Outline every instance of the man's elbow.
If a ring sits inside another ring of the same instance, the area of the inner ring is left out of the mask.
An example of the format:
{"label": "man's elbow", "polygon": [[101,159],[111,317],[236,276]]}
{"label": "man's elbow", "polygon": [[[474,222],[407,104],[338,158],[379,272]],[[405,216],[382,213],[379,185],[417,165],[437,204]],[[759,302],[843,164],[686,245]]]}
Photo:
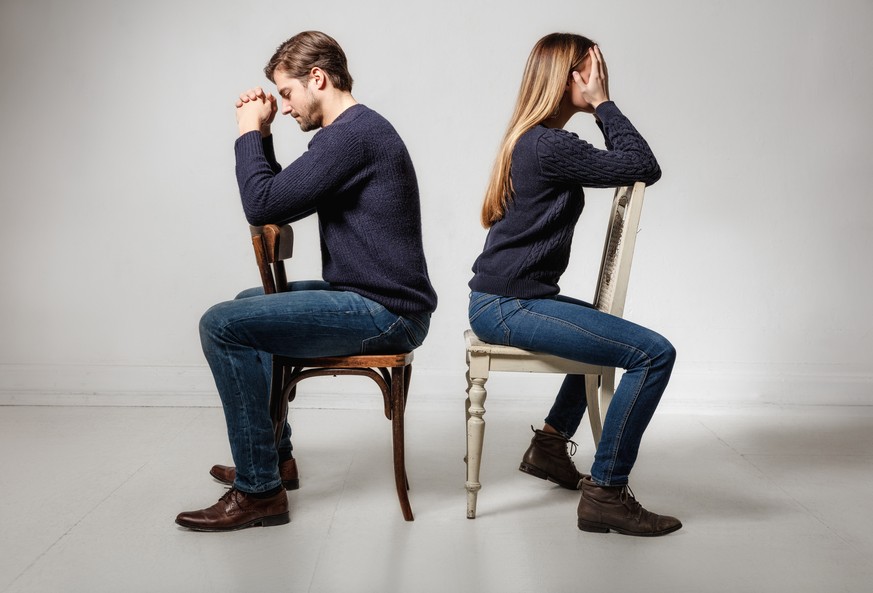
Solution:
{"label": "man's elbow", "polygon": [[253,226],[262,226],[270,223],[271,222],[263,208],[261,208],[247,200],[243,198],[242,203],[244,215],[248,223]]}

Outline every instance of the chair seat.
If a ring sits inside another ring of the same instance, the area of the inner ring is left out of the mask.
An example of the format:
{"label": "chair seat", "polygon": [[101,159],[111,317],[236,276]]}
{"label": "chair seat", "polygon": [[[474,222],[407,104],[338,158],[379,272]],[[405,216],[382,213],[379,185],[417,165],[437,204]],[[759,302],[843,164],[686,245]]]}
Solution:
{"label": "chair seat", "polygon": [[471,358],[481,358],[488,361],[488,370],[503,371],[536,372],[573,374],[600,374],[604,371],[601,366],[584,363],[544,353],[530,351],[510,346],[490,344],[479,339],[472,330],[466,330],[464,334],[467,352]]}
{"label": "chair seat", "polygon": [[412,352],[395,354],[356,355],[333,357],[301,358],[281,357],[283,363],[290,366],[307,367],[346,368],[389,368],[404,367],[412,363],[414,356]]}

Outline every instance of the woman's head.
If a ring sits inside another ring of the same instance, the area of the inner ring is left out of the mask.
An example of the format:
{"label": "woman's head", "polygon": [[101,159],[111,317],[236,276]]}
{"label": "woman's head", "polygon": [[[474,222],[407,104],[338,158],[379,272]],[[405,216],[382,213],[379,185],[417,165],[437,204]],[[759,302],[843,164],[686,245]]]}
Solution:
{"label": "woman's head", "polygon": [[531,122],[530,127],[542,122],[555,114],[572,78],[570,73],[581,69],[588,58],[590,49],[594,46],[594,42],[584,36],[568,33],[552,33],[542,38],[536,43],[529,56],[523,75],[515,111],[511,125],[517,121]]}
{"label": "woman's head", "polygon": [[542,38],[536,43],[529,56],[525,67],[515,108],[493,169],[482,210],[482,224],[487,228],[502,218],[512,195],[512,186],[510,176],[511,156],[516,143],[523,134],[535,126],[557,115],[562,100],[572,81],[572,72],[582,69],[589,55],[589,51],[594,45],[593,41],[583,36],[569,33],[552,33]]}

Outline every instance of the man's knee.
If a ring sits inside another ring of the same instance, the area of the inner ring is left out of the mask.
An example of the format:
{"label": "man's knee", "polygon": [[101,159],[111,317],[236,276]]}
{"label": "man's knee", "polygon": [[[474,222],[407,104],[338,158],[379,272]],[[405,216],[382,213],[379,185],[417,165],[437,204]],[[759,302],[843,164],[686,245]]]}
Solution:
{"label": "man's knee", "polygon": [[228,304],[226,301],[215,305],[211,307],[201,316],[199,324],[199,332],[202,345],[213,339],[216,339],[227,325],[227,318],[226,311]]}
{"label": "man's knee", "polygon": [[258,296],[264,295],[264,289],[261,287],[255,287],[253,288],[247,289],[239,293],[235,298],[236,300]]}

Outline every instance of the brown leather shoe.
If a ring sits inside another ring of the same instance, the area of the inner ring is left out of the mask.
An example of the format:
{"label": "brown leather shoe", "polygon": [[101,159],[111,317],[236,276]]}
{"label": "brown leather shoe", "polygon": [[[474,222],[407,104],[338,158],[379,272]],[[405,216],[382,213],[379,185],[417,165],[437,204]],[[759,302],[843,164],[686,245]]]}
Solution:
{"label": "brown leather shoe", "polygon": [[[580,480],[587,476],[577,471],[570,455],[575,453],[577,444],[561,435],[530,428],[535,432],[530,445],[524,455],[518,470],[545,480],[548,480],[568,489],[577,490]],[[571,448],[568,453],[568,444]]]}
{"label": "brown leather shoe", "polygon": [[652,513],[645,509],[636,500],[628,485],[612,486],[598,486],[589,476],[580,481],[581,496],[577,511],[577,525],[580,530],[591,532],[606,533],[612,530],[625,535],[644,536],[660,536],[676,531],[682,527],[681,521],[674,517]]}
{"label": "brown leather shoe", "polygon": [[176,523],[191,530],[214,532],[235,530],[258,525],[269,526],[285,524],[290,522],[287,495],[283,490],[271,498],[260,499],[232,488],[219,499],[215,505],[205,509],[180,513],[176,519]]}
{"label": "brown leather shoe", "polygon": [[[294,490],[299,489],[299,480],[296,459],[292,458],[279,463],[279,472],[283,487],[287,490]],[[220,465],[214,465],[209,472],[212,477],[225,484],[232,485],[235,479],[235,467]]]}

